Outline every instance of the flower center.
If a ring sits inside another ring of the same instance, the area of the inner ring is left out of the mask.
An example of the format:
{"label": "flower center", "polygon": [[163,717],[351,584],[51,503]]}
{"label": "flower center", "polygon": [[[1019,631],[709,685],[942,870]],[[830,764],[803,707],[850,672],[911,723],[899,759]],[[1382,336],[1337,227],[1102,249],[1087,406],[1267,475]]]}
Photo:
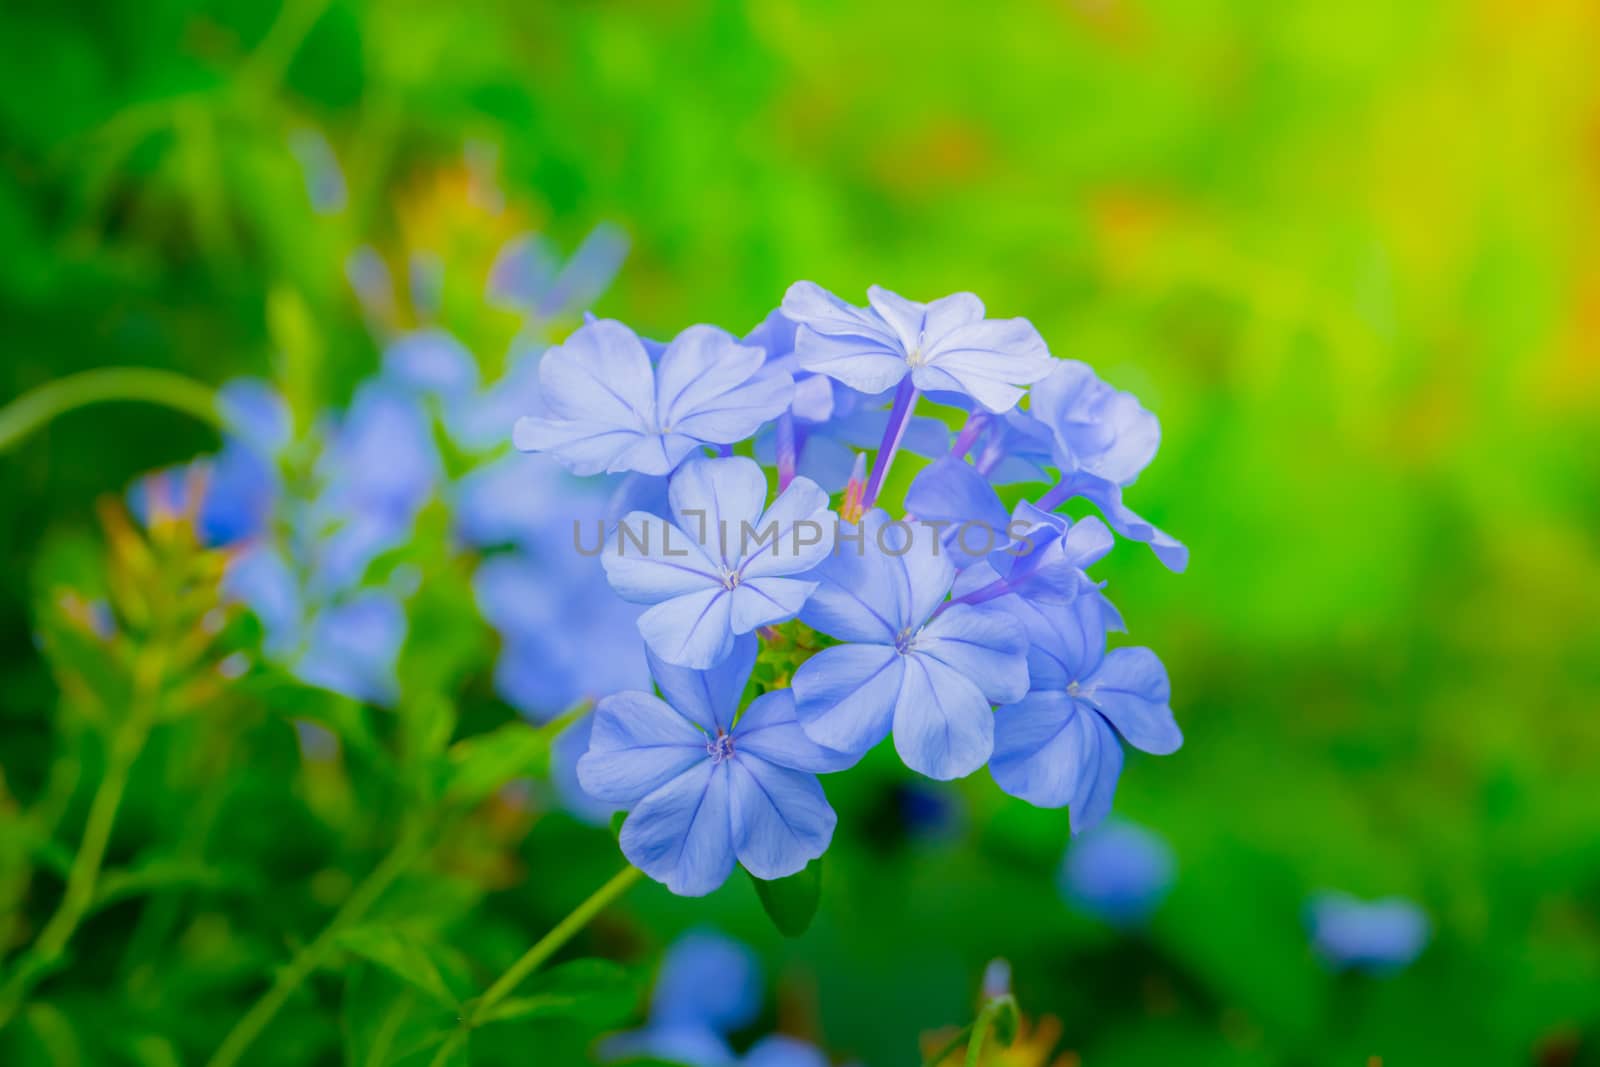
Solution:
{"label": "flower center", "polygon": [[920,344],[907,354],[907,364],[913,368],[919,368],[924,366],[928,363],[928,358],[924,353]]}
{"label": "flower center", "polygon": [[724,589],[731,590],[735,589],[740,583],[741,577],[738,569],[724,568],[721,577],[721,583]]}
{"label": "flower center", "polygon": [[1078,681],[1074,680],[1068,683],[1066,691],[1069,696],[1076,697],[1080,695],[1080,686]]}
{"label": "flower center", "polygon": [[732,737],[719,729],[716,736],[707,740],[706,749],[713,764],[719,764],[732,757],[734,753]]}
{"label": "flower center", "polygon": [[920,633],[920,629],[915,630],[908,628],[896,635],[894,646],[898,654],[905,655],[915,650],[917,637]]}

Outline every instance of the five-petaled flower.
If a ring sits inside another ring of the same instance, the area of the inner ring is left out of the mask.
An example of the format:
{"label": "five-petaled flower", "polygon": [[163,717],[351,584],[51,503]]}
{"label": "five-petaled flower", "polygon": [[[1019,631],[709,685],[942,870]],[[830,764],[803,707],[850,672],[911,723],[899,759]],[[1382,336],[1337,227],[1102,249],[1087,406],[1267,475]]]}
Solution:
{"label": "five-petaled flower", "polygon": [[794,874],[827,849],[837,820],[815,775],[844,767],[850,760],[808,739],[796,718],[792,691],[780,690],[758,697],[740,715],[736,710],[756,657],[757,639],[753,634],[739,640],[729,656],[708,672],[676,667],[651,657],[652,672],[663,699],[641,692],[624,692],[601,700],[596,708],[589,752],[579,760],[578,776],[584,790],[597,799],[630,809],[619,839],[628,860],[677,894],[698,897],[723,884],[737,861],[758,879],[771,880]]}
{"label": "five-petaled flower", "polygon": [[796,361],[806,370],[827,375],[858,391],[875,395],[895,386],[909,374],[917,391],[967,396],[991,412],[1010,411],[1026,393],[1022,387],[1044,378],[1056,364],[1037,330],[1026,319],[987,320],[982,301],[972,293],[957,293],[923,305],[876,286],[868,289],[869,308],[854,307],[811,282],[797,282],[788,289],[782,304],[783,314],[801,326],[795,341]]}
{"label": "five-petaled flower", "polygon": [[564,344],[546,353],[540,364],[540,380],[548,415],[520,418],[514,429],[514,442],[520,450],[553,453],[576,475],[632,471],[665,476],[703,445],[729,445],[745,439],[789,407],[795,389],[791,376],[780,368],[767,365],[763,350],[741,344],[725,331],[706,325],[691,326],[671,341],[653,363],[650,349],[632,329],[612,320],[594,320],[576,331]]}
{"label": "five-petaled flower", "polygon": [[731,457],[694,460],[675,473],[667,491],[674,522],[638,510],[623,517],[603,551],[602,562],[613,589],[630,602],[655,605],[640,616],[639,629],[650,649],[665,663],[707,669],[727,656],[737,636],[795,616],[817,583],[797,577],[813,570],[831,551],[835,526],[825,493],[809,479],[797,478],[767,507],[767,478],[753,459]]}
{"label": "five-petaled flower", "polygon": [[989,758],[994,742],[993,703],[1021,699],[1028,686],[1025,633],[1015,619],[996,607],[944,603],[956,574],[948,556],[929,539],[916,539],[909,526],[891,524],[882,510],[873,510],[856,529],[860,542],[840,534],[840,547],[815,574],[820,583],[800,615],[807,624],[847,643],[824,649],[800,667],[793,680],[797,710],[808,734],[822,745],[859,757],[892,731],[897,750],[908,767],[936,779],[952,779],[972,773]]}
{"label": "five-petaled flower", "polygon": [[1105,650],[1106,618],[1120,622],[1096,590],[1076,597],[1067,609],[1050,609],[1013,597],[1007,605],[1025,624],[1029,643],[1028,662],[1030,690],[1023,698],[998,709],[994,716],[995,744],[989,771],[1002,790],[1043,808],[1071,806],[1070,821],[1075,834],[1098,824],[1109,811],[1123,763],[1122,740],[1150,754],[1167,755],[1181,747],[1183,737],[1171,711],[1168,678],[1160,660],[1147,647]]}

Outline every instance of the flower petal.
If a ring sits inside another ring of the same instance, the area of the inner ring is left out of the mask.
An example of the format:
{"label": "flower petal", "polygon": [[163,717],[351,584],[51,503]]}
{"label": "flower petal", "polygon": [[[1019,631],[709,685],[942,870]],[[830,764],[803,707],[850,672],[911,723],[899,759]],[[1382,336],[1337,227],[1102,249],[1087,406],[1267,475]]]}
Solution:
{"label": "flower petal", "polygon": [[794,480],[761,515],[754,531],[747,537],[742,530],[737,549],[743,558],[739,571],[744,578],[801,574],[813,569],[825,560],[833,550],[837,522],[834,514],[828,508],[827,494],[815,482],[800,476]]}
{"label": "flower petal", "polygon": [[892,646],[873,644],[847,644],[824,649],[797,669],[792,683],[798,716],[807,735],[826,748],[858,757],[888,735],[905,670],[904,659]]}
{"label": "flower petal", "polygon": [[743,345],[725,331],[704,324],[686,328],[669,344],[657,368],[656,395],[661,427],[708,442],[731,443],[752,435],[756,429],[788,408],[793,396],[793,379],[779,368],[764,368],[765,354],[759,347]]}
{"label": "flower petal", "polygon": [[719,662],[731,652],[734,640],[730,625],[731,600],[726,589],[718,586],[667,600],[649,609],[639,617],[639,630],[649,648],[663,661],[679,666],[706,669]]}
{"label": "flower petal", "polygon": [[980,768],[989,758],[994,744],[994,718],[989,701],[973,682],[943,662],[918,653],[907,655],[902,686],[894,709],[893,726],[895,747],[908,767],[940,781],[963,777]]}
{"label": "flower petal", "polygon": [[547,351],[540,362],[541,393],[551,415],[564,421],[588,423],[642,433],[654,422],[656,375],[643,344],[633,330],[614,320],[594,320],[579,328],[561,345]]}
{"label": "flower petal", "polygon": [[815,775],[772,765],[753,755],[736,753],[728,762],[730,811],[734,850],[741,864],[756,878],[770,880],[795,874],[828,848],[837,820]]}
{"label": "flower petal", "polygon": [[1083,693],[1131,745],[1150,754],[1165,755],[1177,751],[1182,745],[1182,734],[1169,707],[1170,687],[1166,670],[1154,652],[1147,648],[1133,647],[1112,650],[1083,686]]}
{"label": "flower petal", "polygon": [[748,634],[757,627],[779,622],[795,617],[817,586],[816,582],[787,578],[763,577],[744,581],[732,591],[730,626],[735,634]]}
{"label": "flower petal", "polygon": [[800,613],[804,623],[842,641],[892,643],[898,633],[912,622],[903,615],[904,566],[896,559],[877,549],[876,536],[886,517],[875,509],[858,525],[840,523],[832,554],[809,575],[820,583]]}
{"label": "flower petal", "polygon": [[931,621],[916,637],[915,648],[918,655],[935,658],[961,676],[974,682],[989,702],[1008,703],[1021,699],[1030,687],[1026,655],[1028,642],[1022,625],[1000,608],[955,604]]}
{"label": "flower petal", "polygon": [[1071,821],[1075,833],[1096,823],[1108,811],[1122,762],[1121,746],[1105,722],[1086,705],[1059,691],[1034,692],[1017,703],[1000,708],[995,714],[995,749],[990,764],[991,775],[1003,791],[1040,807],[1053,808],[1072,805]]}
{"label": "flower petal", "polygon": [[630,806],[699,763],[707,762],[706,735],[688,718],[655,696],[630,690],[601,699],[596,708],[587,751],[578,761],[577,776],[583,791],[594,799],[626,807]]}
{"label": "flower petal", "polygon": [[642,511],[634,511],[623,517],[603,547],[601,561],[609,583],[618,596],[635,603],[652,604],[713,588],[722,589],[716,565],[706,554],[692,535],[663,519]]}
{"label": "flower petal", "polygon": [[733,736],[735,751],[754,755],[777,766],[815,773],[844,770],[858,761],[859,756],[838,752],[818,744],[803,730],[796,712],[795,695],[793,689],[781,689],[766,693],[755,699],[741,714]]}
{"label": "flower petal", "polygon": [[623,825],[618,844],[629,861],[680,896],[702,896],[720,887],[732,871],[735,862],[730,823],[727,763],[717,764],[706,759],[646,796],[633,810]]}
{"label": "flower petal", "polygon": [[667,703],[675,710],[711,735],[731,731],[738,711],[738,705],[759,651],[759,640],[752,634],[734,640],[730,653],[716,665],[703,670],[677,666],[664,661],[647,649],[646,654],[651,674]]}
{"label": "flower petal", "polygon": [[1039,333],[1025,318],[1001,320],[985,320],[963,324],[936,338],[930,338],[926,365],[913,372],[913,380],[923,391],[950,391],[953,387],[995,414],[1013,409],[1025,392],[1019,388],[1045,378],[1055,366]]}
{"label": "flower petal", "polygon": [[757,522],[767,500],[767,481],[759,465],[747,457],[700,458],[686,464],[672,477],[668,493],[676,524],[702,546],[708,558],[730,567],[739,559],[744,526]]}

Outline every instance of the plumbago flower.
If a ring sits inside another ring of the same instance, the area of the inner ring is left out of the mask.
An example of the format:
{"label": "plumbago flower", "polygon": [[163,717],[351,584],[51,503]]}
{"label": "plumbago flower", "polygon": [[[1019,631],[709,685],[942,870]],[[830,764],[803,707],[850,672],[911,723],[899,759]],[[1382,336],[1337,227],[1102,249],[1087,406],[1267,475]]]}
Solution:
{"label": "plumbago flower", "polygon": [[986,320],[984,303],[972,293],[958,293],[923,305],[876,286],[868,289],[869,308],[852,306],[813,283],[797,282],[785,295],[782,312],[801,327],[794,346],[799,365],[804,369],[829,376],[858,391],[873,394],[898,386],[907,376],[916,390],[968,396],[989,411],[1002,412],[1014,408],[1026,392],[1022,387],[1046,377],[1054,365],[1039,332],[1024,319]]}
{"label": "plumbago flower", "polygon": [[834,524],[825,492],[807,479],[797,478],[768,507],[766,478],[756,462],[742,457],[698,459],[681,468],[669,485],[672,522],[642,511],[630,512],[617,526],[615,550],[602,546],[602,561],[613,589],[626,600],[654,605],[639,618],[639,629],[651,651],[666,664],[707,669],[727,657],[737,638],[759,627],[795,617],[817,584],[799,577],[814,568],[831,552]]}
{"label": "plumbago flower", "polygon": [[630,810],[620,834],[620,846],[630,862],[680,895],[701,896],[722,885],[738,861],[756,878],[770,880],[794,874],[827,849],[837,820],[815,775],[842,768],[849,759],[817,744],[801,730],[790,690],[762,694],[739,714],[738,704],[757,656],[757,639],[752,635],[741,639],[722,662],[707,672],[674,666],[651,656],[651,670],[662,697],[634,691],[608,697],[597,704],[588,752],[578,761],[579,782],[590,796]]}
{"label": "plumbago flower", "polygon": [[1341,892],[1327,891],[1314,895],[1306,907],[1306,918],[1314,948],[1331,969],[1361,971],[1373,974],[1391,974],[1404,969],[1419,957],[1429,941],[1432,927],[1426,913],[1414,902],[1398,896],[1368,902]]}
{"label": "plumbago flower", "polygon": [[969,774],[987,762],[994,745],[993,703],[1019,700],[1027,691],[1026,636],[1017,621],[999,609],[945,602],[957,573],[948,556],[927,543],[918,546],[908,524],[891,523],[886,513],[874,509],[855,528],[856,546],[834,554],[816,573],[818,587],[800,614],[806,624],[846,643],[825,649],[801,666],[793,682],[798,713],[808,735],[824,745],[859,757],[893,731],[897,751],[909,767],[935,779],[951,779]]}
{"label": "plumbago flower", "polygon": [[1108,616],[1120,623],[1097,592],[1078,596],[1067,611],[1044,611],[1017,596],[1010,606],[1027,628],[1029,691],[1024,697],[998,709],[994,715],[995,745],[989,771],[1002,790],[1041,807],[1069,806],[1074,832],[1094,826],[1108,814],[1123,765],[1123,741],[1151,754],[1171,754],[1182,745],[1182,736],[1168,704],[1170,692],[1166,671],[1154,653],[1144,648],[1105,649]]}
{"label": "plumbago flower", "polygon": [[779,368],[767,366],[761,349],[742,345],[724,331],[708,326],[693,326],[679,334],[655,360],[639,336],[619,322],[597,319],[578,330],[566,343],[546,353],[539,371],[548,416],[521,418],[514,429],[514,441],[518,449],[553,453],[576,475],[635,471],[649,475],[666,475],[703,445],[729,445],[747,438],[789,406],[795,389],[791,376]]}
{"label": "plumbago flower", "polygon": [[[999,788],[1042,807],[1067,807],[1074,833],[1096,825],[1109,811],[1127,746],[1162,755],[1181,746],[1164,667],[1148,648],[1108,648],[1107,635],[1125,624],[1089,571],[1114,545],[1113,531],[1149,544],[1167,566],[1181,570],[1187,551],[1121,505],[1121,493],[1153,458],[1160,427],[1135,399],[1106,385],[1082,364],[1053,359],[1027,321],[988,319],[978,298],[964,293],[921,305],[873,287],[867,307],[854,307],[810,283],[799,283],[743,343],[709,327],[692,327],[668,345],[644,340],[619,323],[592,321],[542,362],[538,407],[518,424],[518,447],[558,459],[573,474],[620,473],[607,520],[591,520],[598,537],[577,551],[600,559],[612,591],[645,609],[637,620],[663,700],[632,691],[601,699],[589,732],[577,779],[597,805],[631,809],[622,844],[630,860],[680,893],[707,893],[740,860],[760,879],[795,870],[827,844],[813,805],[789,828],[781,862],[752,856],[736,800],[745,735],[777,715],[789,751],[755,750],[755,758],[803,778],[849,765],[888,738],[911,770],[945,781],[988,767]],[[911,483],[900,520],[879,499],[901,448],[932,460]],[[923,393],[968,412],[956,438],[916,411]],[[736,715],[737,692],[759,656],[764,687],[785,684]],[[1088,498],[1104,516],[1072,520],[1055,509],[1071,498]],[[1036,500],[1002,497],[1002,486],[1052,482]],[[836,515],[824,493],[844,482]]]}

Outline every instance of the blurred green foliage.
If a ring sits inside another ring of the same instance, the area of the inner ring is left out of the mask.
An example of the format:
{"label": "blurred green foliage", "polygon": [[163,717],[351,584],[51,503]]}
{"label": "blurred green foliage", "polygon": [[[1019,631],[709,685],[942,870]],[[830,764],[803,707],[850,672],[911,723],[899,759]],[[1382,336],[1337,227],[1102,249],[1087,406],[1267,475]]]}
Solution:
{"label": "blurred green foliage", "polygon": [[[1021,0],[997,5],[685,0],[663,3],[111,3],[66,7],[21,0],[0,12],[0,400],[78,369],[113,364],[169,368],[213,384],[243,373],[275,376],[307,414],[341,401],[379,359],[342,271],[353,247],[434,251],[448,264],[445,321],[477,349],[500,351],[510,326],[478,310],[485,254],[525,226],[570,246],[600,219],[623,224],[635,253],[601,309],[658,336],[701,320],[743,331],[801,277],[850,295],[877,281],[919,299],[972,288],[999,314],[1031,317],[1058,354],[1086,359],[1162,417],[1166,446],[1133,499],[1194,550],[1192,570],[1176,579],[1131,547],[1102,570],[1135,635],[1167,661],[1188,744],[1177,758],[1131,762],[1117,805],[1173,841],[1178,887],[1148,933],[1124,938],[1069,914],[1053,890],[1067,819],[1002,797],[982,775],[944,788],[961,805],[960,831],[930,841],[905,834],[892,758],[826,783],[841,820],[815,922],[792,942],[772,931],[747,879],[696,902],[643,885],[581,935],[573,952],[623,961],[586,1015],[512,1017],[473,1035],[474,1063],[579,1063],[592,1034],[625,1021],[656,952],[680,928],[710,922],[759,946],[780,991],[765,1020],[875,1067],[909,1062],[920,1031],[969,1021],[983,961],[1009,957],[1024,1014],[1058,1019],[1061,1046],[1096,1064],[1575,1063],[1600,1057],[1600,307],[1600,10],[1583,0],[1275,4],[1251,0]],[[199,677],[195,664],[249,643],[248,623],[202,624],[184,614],[185,572],[130,568],[126,527],[98,548],[94,504],[140,472],[211,447],[214,430],[155,407],[98,406],[1,455],[0,952],[32,992],[0,1039],[4,1064],[201,1064],[291,962],[313,956],[245,1063],[383,1063],[451,1028],[461,999],[484,987],[621,863],[609,835],[497,791],[542,760],[542,741],[492,698],[462,573],[431,568],[414,632],[465,638],[413,641],[402,708],[392,715],[287,688],[260,668],[156,723],[131,695]],[[1319,886],[1417,898],[1435,919],[1435,944],[1406,974],[1378,982],[1328,976],[1306,949],[1299,908]],[[61,953],[36,951],[97,820],[95,796],[126,775],[98,889]],[[349,180],[344,212],[314,214],[289,143],[304,128],[325,132]],[[111,655],[83,605],[120,582],[162,609],[141,623],[122,610]],[[506,211],[485,210],[463,152],[491,145]]]}

